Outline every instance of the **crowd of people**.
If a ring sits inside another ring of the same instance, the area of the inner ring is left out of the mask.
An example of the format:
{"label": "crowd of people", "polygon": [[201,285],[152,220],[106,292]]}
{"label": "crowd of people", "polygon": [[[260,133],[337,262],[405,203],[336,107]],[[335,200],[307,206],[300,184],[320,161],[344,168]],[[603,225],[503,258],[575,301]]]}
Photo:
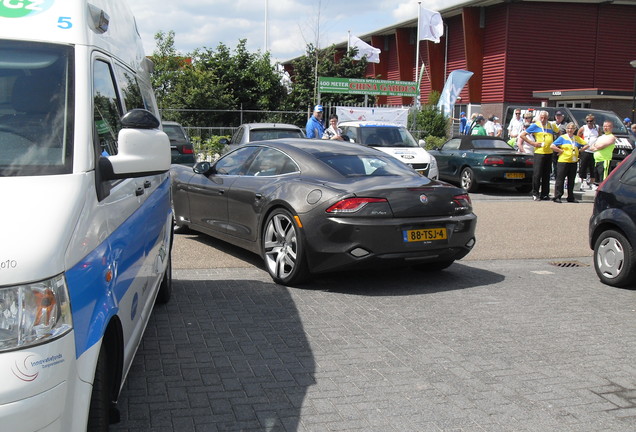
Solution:
{"label": "crowd of people", "polygon": [[[509,145],[520,152],[534,154],[534,163],[532,183],[532,196],[534,201],[551,200],[561,204],[567,184],[567,202],[576,202],[574,191],[577,173],[580,179],[580,190],[595,190],[609,173],[616,138],[613,134],[613,122],[605,121],[600,127],[595,121],[595,117],[591,114],[586,115],[586,124],[579,128],[572,122],[566,124],[563,112],[556,111],[554,121],[549,121],[549,113],[543,109],[535,113],[528,111],[522,114],[521,109],[515,109],[513,117],[508,126]],[[503,129],[497,116],[486,117],[477,113],[473,114],[469,122],[465,112],[460,112],[460,134],[502,137]],[[338,116],[332,115],[329,120],[329,125],[326,129],[322,119],[324,110],[322,105],[316,105],[306,125],[306,134],[308,138],[317,138],[335,140],[343,140],[342,131],[338,126]],[[630,118],[624,118],[625,125],[636,137],[636,123],[632,124]],[[555,180],[554,198],[550,198],[550,179]]]}

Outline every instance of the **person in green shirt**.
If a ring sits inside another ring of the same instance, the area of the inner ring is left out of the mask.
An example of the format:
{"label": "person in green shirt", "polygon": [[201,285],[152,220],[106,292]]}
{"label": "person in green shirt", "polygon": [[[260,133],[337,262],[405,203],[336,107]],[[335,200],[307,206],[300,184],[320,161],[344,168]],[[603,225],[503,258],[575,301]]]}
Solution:
{"label": "person in green shirt", "polygon": [[613,134],[613,124],[610,120],[603,122],[603,129],[604,135],[600,136],[588,149],[594,152],[595,170],[595,179],[598,185],[608,176],[616,140],[616,138]]}
{"label": "person in green shirt", "polygon": [[476,117],[473,128],[471,132],[471,135],[480,135],[487,136],[487,133],[485,128],[484,125],[486,123],[486,119],[482,116],[481,115]]}

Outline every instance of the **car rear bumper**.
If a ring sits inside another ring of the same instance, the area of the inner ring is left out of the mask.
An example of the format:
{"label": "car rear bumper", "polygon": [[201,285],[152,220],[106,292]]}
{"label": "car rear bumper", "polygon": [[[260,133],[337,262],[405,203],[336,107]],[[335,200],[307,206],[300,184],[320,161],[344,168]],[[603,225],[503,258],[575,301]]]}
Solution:
{"label": "car rear bumper", "polygon": [[[306,232],[307,255],[310,271],[317,273],[343,269],[384,265],[411,265],[428,262],[454,260],[461,259],[471,251],[475,243],[476,215],[472,214],[453,217],[410,219],[378,219],[331,218],[312,235]],[[404,232],[409,229],[445,228],[448,239],[410,242],[405,241]]]}

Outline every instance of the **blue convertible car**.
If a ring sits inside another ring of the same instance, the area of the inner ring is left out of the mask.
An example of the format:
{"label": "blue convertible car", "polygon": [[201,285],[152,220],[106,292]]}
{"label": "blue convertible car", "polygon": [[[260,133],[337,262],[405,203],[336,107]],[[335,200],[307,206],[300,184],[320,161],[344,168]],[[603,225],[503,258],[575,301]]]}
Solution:
{"label": "blue convertible car", "polygon": [[441,148],[429,151],[437,160],[440,179],[459,185],[469,192],[475,192],[480,185],[503,186],[510,186],[515,187],[521,192],[531,191],[532,175],[534,158],[532,154],[520,153],[508,145],[503,139],[489,136],[466,135],[452,138],[445,143]]}

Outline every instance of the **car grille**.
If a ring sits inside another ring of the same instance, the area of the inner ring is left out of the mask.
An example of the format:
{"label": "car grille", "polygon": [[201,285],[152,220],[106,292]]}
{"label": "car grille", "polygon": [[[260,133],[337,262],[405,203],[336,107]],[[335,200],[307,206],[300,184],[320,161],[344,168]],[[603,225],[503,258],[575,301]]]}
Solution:
{"label": "car grille", "polygon": [[429,164],[427,163],[415,163],[413,164],[407,164],[409,165],[415,170],[424,175],[428,175],[429,169]]}

